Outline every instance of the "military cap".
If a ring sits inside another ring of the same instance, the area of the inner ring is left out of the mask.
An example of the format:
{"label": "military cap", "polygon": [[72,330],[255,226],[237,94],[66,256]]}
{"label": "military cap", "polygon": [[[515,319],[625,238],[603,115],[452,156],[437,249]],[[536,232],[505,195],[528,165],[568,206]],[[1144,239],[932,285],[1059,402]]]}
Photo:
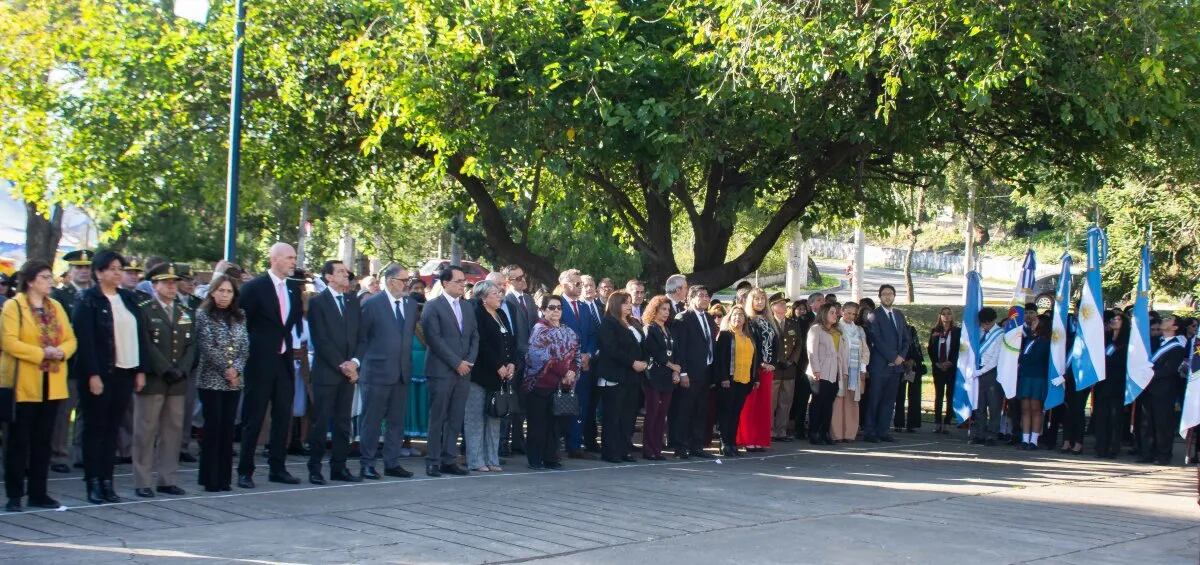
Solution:
{"label": "military cap", "polygon": [[93,251],[85,249],[81,249],[65,253],[62,259],[71,266],[90,266],[95,253]]}
{"label": "military cap", "polygon": [[177,273],[175,265],[171,263],[162,263],[157,265],[147,274],[147,278],[153,282],[157,282],[171,280],[177,280],[181,278]]}
{"label": "military cap", "polygon": [[287,280],[297,282],[307,283],[312,281],[312,276],[306,271],[304,269],[296,268],[291,276],[289,276]]}
{"label": "military cap", "polygon": [[190,280],[194,278],[194,273],[190,264],[186,263],[174,263],[175,273],[182,279]]}
{"label": "military cap", "polygon": [[790,302],[786,295],[782,292],[777,292],[769,296],[769,304],[773,305],[781,302],[785,303]]}
{"label": "military cap", "polygon": [[139,259],[133,258],[129,258],[128,263],[123,267],[123,271],[134,272],[144,272],[144,268],[143,264]]}

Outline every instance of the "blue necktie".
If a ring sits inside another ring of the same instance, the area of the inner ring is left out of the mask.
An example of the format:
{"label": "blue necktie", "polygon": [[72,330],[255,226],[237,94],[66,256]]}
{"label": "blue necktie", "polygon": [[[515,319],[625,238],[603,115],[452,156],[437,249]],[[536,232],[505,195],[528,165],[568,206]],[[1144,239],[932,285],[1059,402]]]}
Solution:
{"label": "blue necktie", "polygon": [[402,333],[404,329],[404,320],[403,309],[401,300],[395,300],[395,317],[398,329]]}

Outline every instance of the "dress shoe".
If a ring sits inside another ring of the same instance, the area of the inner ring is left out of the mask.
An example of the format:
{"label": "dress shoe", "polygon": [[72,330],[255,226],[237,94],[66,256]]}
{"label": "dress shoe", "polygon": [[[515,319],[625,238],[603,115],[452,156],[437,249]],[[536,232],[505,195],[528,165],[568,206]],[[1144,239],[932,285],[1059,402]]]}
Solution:
{"label": "dress shoe", "polygon": [[561,462],[557,461],[552,461],[544,464],[545,468],[552,470],[560,470],[564,468],[564,466]]}
{"label": "dress shoe", "polygon": [[793,438],[789,436],[782,436],[777,439],[777,441],[781,442],[788,443],[793,441]]}
{"label": "dress shoe", "polygon": [[136,496],[143,498],[151,498],[155,497],[154,491],[149,488],[138,488],[134,491]]}
{"label": "dress shoe", "polygon": [[986,446],[994,446],[997,444],[996,440],[992,438],[988,438],[984,442]]}
{"label": "dress shoe", "polygon": [[702,459],[713,459],[714,456],[702,450],[697,450],[689,452],[691,456]]}
{"label": "dress shoe", "polygon": [[1168,466],[1172,465],[1172,461],[1170,457],[1164,458],[1158,458],[1155,463],[1160,466]]}
{"label": "dress shoe", "polygon": [[1137,459],[1138,464],[1139,463],[1143,463],[1148,464],[1155,463],[1156,459],[1152,456],[1148,456],[1150,457],[1141,457]]}
{"label": "dress shoe", "polygon": [[532,470],[547,470],[546,466],[541,464],[532,463],[528,465],[528,468]]}
{"label": "dress shoe", "polygon": [[637,461],[637,458],[631,455],[626,455],[621,458],[621,461],[626,462],[632,463]]}
{"label": "dress shoe", "polygon": [[463,468],[456,464],[445,464],[440,467],[441,472],[453,475],[462,476],[469,475],[469,471]]}
{"label": "dress shoe", "polygon": [[398,465],[394,467],[386,468],[384,473],[386,476],[402,478],[410,478],[414,475],[411,472],[405,469],[401,466]]}
{"label": "dress shoe", "polygon": [[8,512],[22,512],[23,510],[20,498],[9,498],[4,509]]}
{"label": "dress shoe", "polygon": [[440,477],[441,473],[440,469],[438,465],[426,465],[426,472],[427,476],[434,477]]}
{"label": "dress shoe", "polygon": [[868,443],[878,443],[881,441],[878,437],[871,435],[864,437],[864,441]]}
{"label": "dress shoe", "polygon": [[826,445],[835,445],[836,442],[828,435],[826,435],[823,440],[825,446]]}
{"label": "dress shoe", "polygon": [[179,463],[197,463],[197,458],[189,453],[185,452],[181,452],[179,458]]}
{"label": "dress shoe", "polygon": [[58,463],[51,465],[50,470],[59,473],[67,473],[71,472],[71,468],[68,464]]}
{"label": "dress shoe", "polygon": [[239,475],[237,481],[237,487],[245,489],[251,489],[255,488],[255,484],[251,475]]}
{"label": "dress shoe", "polygon": [[307,456],[311,454],[311,450],[305,446],[301,445],[292,445],[287,450],[287,454],[297,456]]}
{"label": "dress shoe", "polygon": [[186,491],[180,487],[176,485],[168,485],[164,486],[159,486],[155,488],[157,492],[174,496],[181,496],[186,495]]}
{"label": "dress shoe", "polygon": [[573,459],[593,460],[597,458],[594,454],[584,451],[580,450],[568,451],[568,458]]}
{"label": "dress shoe", "polygon": [[880,438],[882,441],[887,442],[894,442],[896,441],[893,435],[885,435]]}
{"label": "dress shoe", "polygon": [[299,479],[295,477],[285,470],[281,470],[276,472],[271,472],[268,477],[268,481],[278,483],[295,485],[300,483]]}
{"label": "dress shoe", "polygon": [[118,503],[123,501],[115,492],[111,480],[103,479],[100,483],[104,500],[109,503]]}
{"label": "dress shoe", "polygon": [[674,454],[676,458],[681,459],[689,459],[690,455],[687,451],[683,450],[676,450]]}
{"label": "dress shoe", "polygon": [[375,480],[379,480],[382,478],[373,466],[367,465],[362,467],[360,476],[364,479]]}
{"label": "dress shoe", "polygon": [[30,507],[33,507],[47,509],[56,509],[61,506],[60,502],[48,496],[43,496],[39,498],[30,497],[28,502]]}
{"label": "dress shoe", "polygon": [[308,479],[310,484],[317,485],[325,485],[326,481],[321,473],[310,473]]}
{"label": "dress shoe", "polygon": [[87,485],[87,500],[93,504],[103,504],[105,503],[103,490],[102,490],[99,479],[87,479],[86,483]]}
{"label": "dress shoe", "polygon": [[619,458],[614,458],[602,457],[601,460],[605,462],[615,464],[619,464],[623,461]]}
{"label": "dress shoe", "polygon": [[338,471],[331,471],[330,480],[342,482],[351,482],[355,483],[363,481],[363,478],[357,475],[351,474],[346,468]]}

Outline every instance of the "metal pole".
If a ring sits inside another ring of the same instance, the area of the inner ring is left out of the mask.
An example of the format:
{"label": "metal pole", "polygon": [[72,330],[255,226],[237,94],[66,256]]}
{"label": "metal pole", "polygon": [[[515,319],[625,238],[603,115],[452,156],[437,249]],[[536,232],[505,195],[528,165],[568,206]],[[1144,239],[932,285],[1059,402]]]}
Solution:
{"label": "metal pole", "polygon": [[965,251],[966,255],[964,273],[969,272],[973,270],[975,249],[974,233],[975,229],[975,185],[972,181],[969,187],[968,202],[968,211],[966,235],[966,247]]}
{"label": "metal pole", "polygon": [[244,0],[236,0],[235,49],[233,58],[230,115],[229,152],[227,174],[225,245],[225,260],[232,262],[236,260],[236,249],[240,148],[241,142],[241,119],[243,68],[243,42],[245,23],[245,11]]}

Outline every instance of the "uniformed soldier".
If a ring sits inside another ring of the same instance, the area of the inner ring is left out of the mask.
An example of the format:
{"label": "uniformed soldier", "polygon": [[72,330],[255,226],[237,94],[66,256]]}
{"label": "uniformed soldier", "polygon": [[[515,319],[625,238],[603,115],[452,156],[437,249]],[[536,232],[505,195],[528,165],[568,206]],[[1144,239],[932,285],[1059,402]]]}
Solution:
{"label": "uniformed soldier", "polygon": [[772,436],[773,441],[786,442],[792,441],[792,436],[788,433],[787,428],[795,395],[795,388],[800,350],[807,345],[801,338],[800,320],[789,315],[790,301],[784,293],[778,292],[768,298],[774,320],[779,328],[781,351],[775,366],[775,378],[772,384],[773,394]]}
{"label": "uniformed soldier", "polygon": [[[145,269],[143,260],[130,257],[128,263],[123,269],[123,277],[120,287],[135,294],[135,301],[139,304],[153,299],[153,295],[137,287],[143,279]],[[118,427],[116,464],[128,464],[132,463],[133,424],[134,404],[132,400],[128,405],[127,412]]]}
{"label": "uniformed soldier", "polygon": [[[51,441],[52,471],[60,473],[70,473],[72,463],[76,468],[82,468],[82,441],[83,419],[76,415],[74,431],[70,430],[71,414],[77,408],[78,400],[75,387],[68,387],[68,397],[60,405]],[[51,298],[60,303],[68,314],[72,313],[80,295],[93,285],[91,264],[95,252],[85,249],[68,252],[62,258],[68,265],[65,282],[51,292]],[[68,361],[68,378],[71,378],[72,362]]]}
{"label": "uniformed soldier", "polygon": [[120,287],[133,292],[137,295],[139,303],[153,297],[146,292],[137,288],[139,283],[142,281],[145,270],[143,262],[136,258],[130,258],[128,263],[123,269],[123,277]]}
{"label": "uniformed soldier", "polygon": [[[147,274],[154,286],[155,297],[138,304],[143,319],[140,327],[145,373],[144,381],[135,383],[133,450],[135,494],[140,497],[153,497],[156,492],[175,495],[186,494],[177,484],[178,453],[184,419],[184,404],[189,378],[195,363],[196,351],[193,312],[177,298],[177,281],[179,277],[172,263],[162,263]],[[151,489],[156,471],[158,476],[156,489]]]}
{"label": "uniformed soldier", "polygon": [[[196,379],[192,378],[188,380],[188,389],[185,396],[184,415],[184,420],[181,437],[181,446],[179,459],[181,463],[197,463],[196,457],[191,454],[190,449],[193,427],[201,427],[202,423],[197,423],[198,411],[196,404],[197,397]],[[193,312],[197,310],[203,300],[195,294],[195,288],[194,273],[189,263],[174,263],[176,274],[180,277],[177,283],[177,299]]]}

